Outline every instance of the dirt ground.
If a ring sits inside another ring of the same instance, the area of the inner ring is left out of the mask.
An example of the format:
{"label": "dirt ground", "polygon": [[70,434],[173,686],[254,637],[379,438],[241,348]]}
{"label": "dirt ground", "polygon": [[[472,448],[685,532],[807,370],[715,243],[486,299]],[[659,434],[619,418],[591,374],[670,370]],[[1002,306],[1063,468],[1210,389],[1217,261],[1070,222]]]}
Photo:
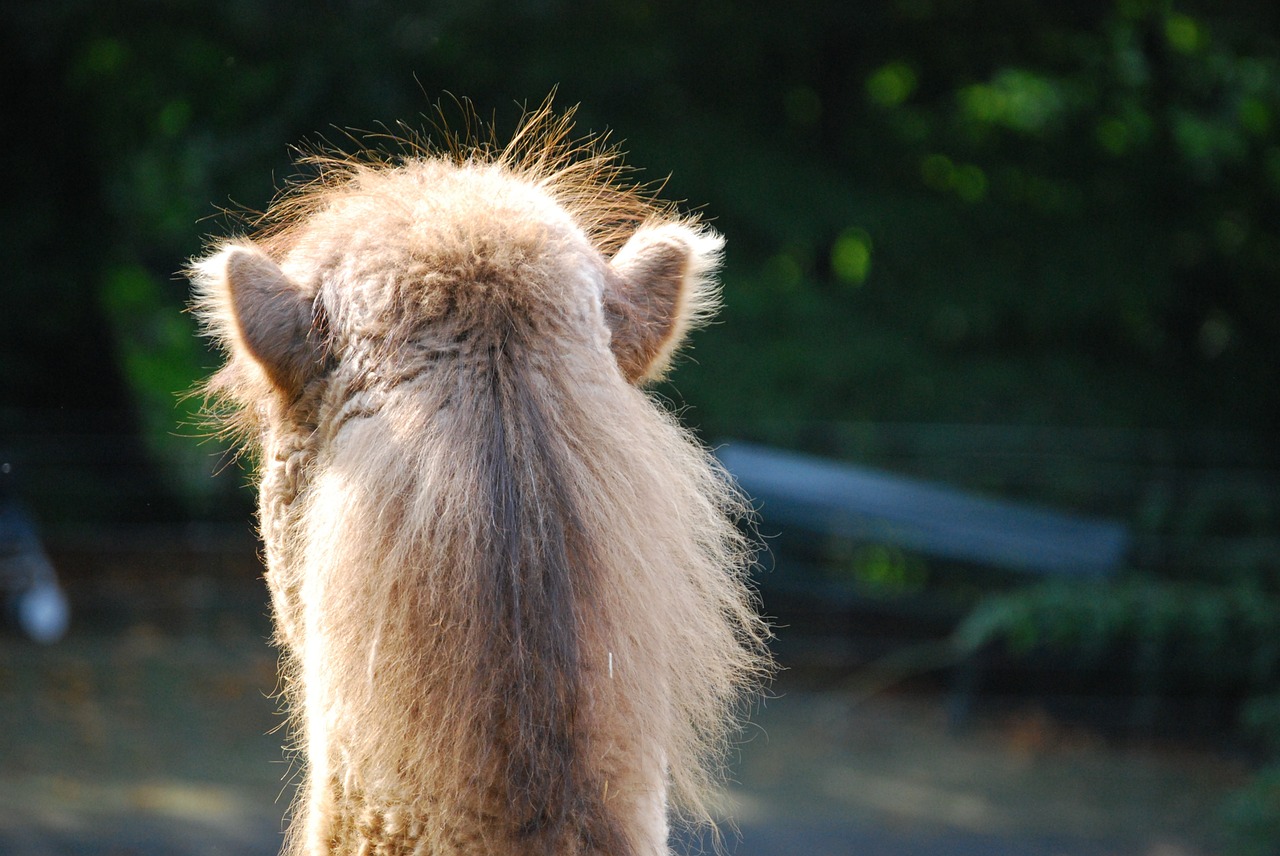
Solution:
{"label": "dirt ground", "polygon": [[[276,657],[267,640],[266,600],[251,551],[189,554],[176,550],[59,556],[78,617],[69,638],[45,649],[11,637],[0,638],[0,853],[18,856],[197,854],[274,854],[278,849],[295,771],[280,748],[285,739],[274,699]],[[1247,772],[1242,762],[1205,747],[1102,738],[1085,727],[1057,722],[1032,700],[992,706],[959,733],[948,725],[942,696],[926,690],[857,697],[846,682],[814,680],[812,668],[783,673],[746,735],[723,808],[738,829],[726,831],[726,850],[739,856],[879,854],[1139,854],[1143,856],[1199,856],[1217,852],[1217,808]],[[694,852],[708,841],[679,842],[677,851]]]}

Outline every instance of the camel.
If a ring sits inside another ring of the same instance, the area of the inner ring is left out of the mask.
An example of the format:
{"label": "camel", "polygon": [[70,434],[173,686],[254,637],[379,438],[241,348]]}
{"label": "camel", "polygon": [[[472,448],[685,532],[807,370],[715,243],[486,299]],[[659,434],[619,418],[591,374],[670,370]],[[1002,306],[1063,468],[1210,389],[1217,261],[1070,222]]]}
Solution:
{"label": "camel", "polygon": [[745,706],[768,671],[767,625],[758,617],[747,574],[753,558],[749,508],[727,474],[645,385],[664,375],[687,335],[717,310],[721,236],[630,181],[616,149],[572,136],[572,116],[544,106],[524,119],[508,144],[453,134],[443,145],[401,139],[398,152],[311,156],[318,177],[284,192],[250,234],[216,241],[190,267],[195,312],[226,360],[204,387],[216,418],[256,460],[260,528],[291,729],[303,772],[283,851],[288,854],[652,856],[670,853],[670,822],[704,822]]}

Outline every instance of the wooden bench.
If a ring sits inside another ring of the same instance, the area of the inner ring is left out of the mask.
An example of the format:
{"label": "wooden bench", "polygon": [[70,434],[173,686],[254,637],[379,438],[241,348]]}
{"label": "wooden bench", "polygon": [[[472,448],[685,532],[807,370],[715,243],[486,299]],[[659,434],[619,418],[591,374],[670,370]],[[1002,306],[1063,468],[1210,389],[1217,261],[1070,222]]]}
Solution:
{"label": "wooden bench", "polygon": [[[1128,527],[1114,521],[1097,519],[1028,504],[997,499],[940,484],[751,443],[729,442],[717,449],[718,458],[755,503],[764,526],[860,543],[888,545],[929,558],[1040,576],[1099,579],[1114,575],[1124,564],[1132,542]],[[795,579],[801,575],[784,560],[762,584],[766,593],[775,586],[794,594],[810,586],[814,602],[867,607],[868,601],[827,581]],[[967,720],[985,668],[979,655],[957,663],[950,706],[953,724]],[[905,617],[915,607],[909,603],[901,611]]]}
{"label": "wooden bench", "polygon": [[1034,574],[1096,578],[1113,574],[1123,564],[1131,541],[1128,529],[1122,524],[1075,515],[1041,507],[995,499],[917,479],[754,444],[735,442],[722,446],[716,454],[747,494],[757,501],[764,520],[857,541],[889,544],[940,559],[963,561]]}

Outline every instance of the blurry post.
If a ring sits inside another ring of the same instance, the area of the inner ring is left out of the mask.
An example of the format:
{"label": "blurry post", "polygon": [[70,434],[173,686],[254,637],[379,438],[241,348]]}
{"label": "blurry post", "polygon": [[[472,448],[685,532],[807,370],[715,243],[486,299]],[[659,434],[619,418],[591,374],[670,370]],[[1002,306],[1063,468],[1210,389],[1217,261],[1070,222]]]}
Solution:
{"label": "blurry post", "polygon": [[10,486],[12,467],[9,462],[0,463],[0,599],[4,624],[31,640],[43,644],[52,644],[63,638],[69,626],[70,612],[67,600],[57,581],[56,573],[42,545],[33,520],[17,501]]}

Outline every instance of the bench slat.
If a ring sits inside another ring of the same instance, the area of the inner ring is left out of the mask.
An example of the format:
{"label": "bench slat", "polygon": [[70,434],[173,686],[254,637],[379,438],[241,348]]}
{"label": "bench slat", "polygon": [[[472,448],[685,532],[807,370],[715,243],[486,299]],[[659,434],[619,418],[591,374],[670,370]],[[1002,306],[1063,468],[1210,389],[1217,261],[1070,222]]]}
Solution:
{"label": "bench slat", "polygon": [[1127,528],[1120,523],[1074,515],[1032,505],[1003,501],[916,479],[753,444],[733,442],[716,453],[743,489],[758,502],[764,520],[858,540],[890,544],[940,558],[974,562],[1006,569],[1047,574],[1097,577],[1112,574],[1123,563],[1131,541]]}

